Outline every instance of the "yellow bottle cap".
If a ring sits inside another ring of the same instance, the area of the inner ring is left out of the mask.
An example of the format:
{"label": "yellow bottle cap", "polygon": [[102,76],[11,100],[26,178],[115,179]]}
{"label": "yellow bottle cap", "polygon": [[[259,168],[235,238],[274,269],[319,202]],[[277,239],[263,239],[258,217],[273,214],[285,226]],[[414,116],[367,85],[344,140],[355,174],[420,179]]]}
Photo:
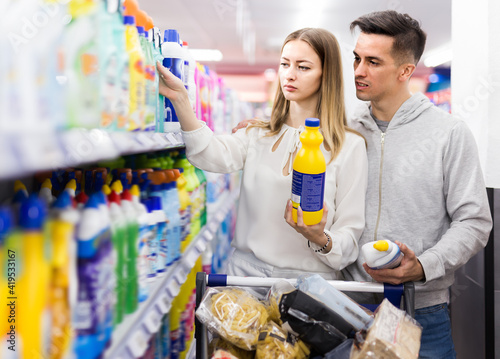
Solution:
{"label": "yellow bottle cap", "polygon": [[123,186],[120,180],[115,180],[112,185],[111,188],[111,190],[116,192],[117,194],[121,194],[123,191]]}
{"label": "yellow bottle cap", "polygon": [[66,184],[65,189],[69,189],[76,190],[77,186],[76,185],[76,180],[74,179],[72,179]]}
{"label": "yellow bottle cap", "polygon": [[52,183],[50,179],[48,178],[46,179],[45,179],[41,186],[41,188],[45,188],[52,189]]}
{"label": "yellow bottle cap", "polygon": [[16,193],[20,190],[22,190],[27,191],[26,187],[20,180],[16,180],[14,184],[14,192]]}
{"label": "yellow bottle cap", "polygon": [[373,247],[379,251],[386,251],[389,249],[389,245],[388,241],[384,240],[379,240],[375,243],[374,243]]}
{"label": "yellow bottle cap", "polygon": [[140,193],[140,190],[138,185],[133,185],[130,190],[131,195],[137,197],[139,197]]}
{"label": "yellow bottle cap", "polygon": [[105,183],[102,187],[102,191],[107,197],[111,192],[111,191],[110,187],[106,184]]}

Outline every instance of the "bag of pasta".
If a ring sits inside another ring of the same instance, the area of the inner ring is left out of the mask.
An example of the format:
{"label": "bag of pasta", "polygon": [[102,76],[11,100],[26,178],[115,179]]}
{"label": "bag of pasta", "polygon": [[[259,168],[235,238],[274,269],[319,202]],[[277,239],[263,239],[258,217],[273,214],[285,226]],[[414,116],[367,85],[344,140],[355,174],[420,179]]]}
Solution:
{"label": "bag of pasta", "polygon": [[292,334],[288,334],[280,328],[277,324],[270,320],[263,328],[259,336],[256,352],[255,359],[305,359],[309,357],[310,351],[306,344]]}
{"label": "bag of pasta", "polygon": [[292,292],[297,289],[289,282],[285,280],[281,280],[274,283],[268,292],[266,298],[267,304],[267,308],[270,319],[276,323],[282,325],[280,309],[279,304],[283,295]]}
{"label": "bag of pasta", "polygon": [[207,290],[196,312],[197,318],[213,333],[217,334],[233,344],[245,350],[255,350],[261,328],[268,320],[268,315],[265,306],[250,293],[238,287],[215,287]]}

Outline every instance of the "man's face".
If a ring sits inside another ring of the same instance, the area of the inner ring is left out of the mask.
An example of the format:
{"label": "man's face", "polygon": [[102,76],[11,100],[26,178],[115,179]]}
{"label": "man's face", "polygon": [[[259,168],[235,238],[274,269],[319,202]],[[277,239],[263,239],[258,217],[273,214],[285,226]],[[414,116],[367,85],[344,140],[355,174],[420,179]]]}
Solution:
{"label": "man's face", "polygon": [[398,85],[401,81],[398,81],[399,69],[391,53],[393,42],[393,38],[385,35],[369,34],[361,33],[356,44],[354,51],[354,68],[356,95],[360,100],[367,101],[378,102],[393,96],[398,89]]}

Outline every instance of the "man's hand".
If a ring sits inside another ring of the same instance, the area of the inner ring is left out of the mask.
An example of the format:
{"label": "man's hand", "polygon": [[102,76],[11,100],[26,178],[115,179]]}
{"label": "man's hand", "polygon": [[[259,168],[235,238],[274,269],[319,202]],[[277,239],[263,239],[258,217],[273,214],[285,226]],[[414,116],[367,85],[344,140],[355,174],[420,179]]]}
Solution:
{"label": "man's hand", "polygon": [[248,119],[240,122],[232,129],[232,133],[234,133],[238,130],[242,128],[246,128],[249,124],[252,124],[258,121],[254,119]]}
{"label": "man's hand", "polygon": [[395,243],[399,246],[401,251],[404,255],[400,265],[396,268],[392,269],[382,269],[374,270],[369,268],[366,263],[362,263],[366,272],[377,282],[386,283],[396,285],[407,282],[414,281],[419,281],[425,278],[423,269],[414,252],[401,242],[395,241]]}

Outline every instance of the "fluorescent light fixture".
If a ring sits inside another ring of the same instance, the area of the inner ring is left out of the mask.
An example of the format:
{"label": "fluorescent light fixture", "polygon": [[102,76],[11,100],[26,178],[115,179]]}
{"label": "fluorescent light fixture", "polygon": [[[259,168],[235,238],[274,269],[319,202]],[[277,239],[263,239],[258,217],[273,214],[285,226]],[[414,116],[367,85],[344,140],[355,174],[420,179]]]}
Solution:
{"label": "fluorescent light fixture", "polygon": [[435,67],[440,65],[451,61],[453,56],[452,48],[451,43],[435,50],[431,51],[425,56],[424,61],[425,66],[430,67]]}
{"label": "fluorescent light fixture", "polygon": [[191,55],[196,61],[203,62],[217,62],[222,61],[223,57],[223,55],[221,51],[216,49],[189,49],[189,51]]}

